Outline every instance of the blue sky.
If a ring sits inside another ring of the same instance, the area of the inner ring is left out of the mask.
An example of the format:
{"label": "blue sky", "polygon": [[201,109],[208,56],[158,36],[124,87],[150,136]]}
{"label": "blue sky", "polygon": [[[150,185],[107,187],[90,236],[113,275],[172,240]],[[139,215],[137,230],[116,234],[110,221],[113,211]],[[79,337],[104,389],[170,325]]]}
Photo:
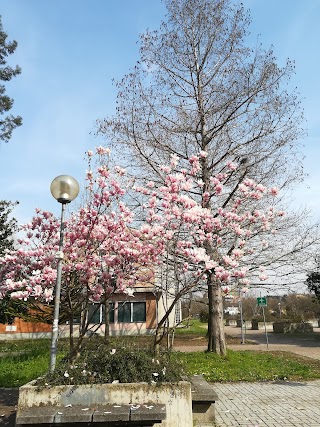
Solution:
{"label": "blue sky", "polygon": [[[86,166],[83,160],[85,151],[103,143],[103,139],[92,136],[95,120],[114,112],[116,92],[110,80],[121,78],[138,59],[138,35],[147,28],[157,28],[166,11],[160,0],[0,0],[0,10],[3,26],[10,38],[19,41],[16,53],[10,57],[10,63],[20,65],[23,73],[7,85],[7,94],[15,99],[13,113],[23,116],[24,125],[15,131],[10,143],[0,143],[0,199],[17,200],[21,203],[13,212],[21,223],[28,221],[32,216],[36,207],[49,210],[59,215],[60,207],[50,194],[50,182],[58,175],[64,173],[72,175],[82,183]],[[295,190],[295,204],[311,207],[315,219],[320,219],[320,128],[319,113],[320,97],[319,82],[320,0],[243,0],[244,5],[251,9],[253,22],[251,28],[253,38],[260,34],[260,39],[266,47],[273,43],[280,65],[288,57],[296,61],[296,74],[294,81],[304,99],[303,103],[307,120],[308,135],[304,140],[305,169],[309,176],[305,183]]]}

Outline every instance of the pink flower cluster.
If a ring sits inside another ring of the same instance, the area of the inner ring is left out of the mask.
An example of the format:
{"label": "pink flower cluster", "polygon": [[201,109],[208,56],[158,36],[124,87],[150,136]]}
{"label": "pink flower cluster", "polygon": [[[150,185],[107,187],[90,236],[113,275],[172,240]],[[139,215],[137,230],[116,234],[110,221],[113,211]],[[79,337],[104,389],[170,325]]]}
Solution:
{"label": "pink flower cluster", "polygon": [[[95,153],[87,152],[88,163],[85,205],[70,216],[65,225],[63,256],[63,288],[65,293],[78,286],[93,301],[98,301],[113,292],[126,292],[130,294],[135,283],[142,279],[141,271],[146,268],[153,269],[162,262],[165,253],[169,253],[181,273],[197,279],[205,277],[207,273],[213,274],[219,283],[226,284],[234,278],[247,285],[248,268],[243,266],[242,261],[248,252],[250,237],[259,231],[267,232],[275,218],[284,214],[271,207],[265,211],[257,209],[244,210],[242,202],[249,200],[257,201],[267,194],[277,195],[278,190],[274,188],[268,189],[248,178],[238,188],[232,208],[226,211],[219,203],[226,183],[231,174],[235,173],[237,166],[231,162],[226,163],[225,171],[210,178],[210,187],[202,192],[203,200],[192,197],[191,189],[199,189],[199,171],[207,156],[206,151],[189,158],[189,168],[177,170],[178,158],[173,155],[170,165],[161,167],[166,174],[164,183],[160,186],[150,180],[145,186],[134,187],[125,170],[119,167],[112,168],[109,164],[109,149],[98,147]],[[44,302],[52,301],[56,277],[56,269],[60,222],[49,212],[38,210],[31,222],[23,227],[25,238],[20,240],[17,250],[9,251],[0,261],[0,299],[9,294],[14,299],[27,300],[31,298]],[[137,225],[135,213],[125,204],[128,190],[138,193],[145,199],[138,216],[144,215],[145,221]],[[226,252],[232,239],[233,251]],[[263,272],[259,278],[266,281],[266,276]],[[99,158],[93,167],[95,157]]]}

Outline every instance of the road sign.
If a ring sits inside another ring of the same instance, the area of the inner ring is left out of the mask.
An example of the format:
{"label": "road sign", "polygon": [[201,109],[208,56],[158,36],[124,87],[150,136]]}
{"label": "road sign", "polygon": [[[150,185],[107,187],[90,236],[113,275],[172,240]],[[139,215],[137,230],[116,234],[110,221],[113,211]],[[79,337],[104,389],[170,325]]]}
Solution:
{"label": "road sign", "polygon": [[261,297],[257,298],[257,305],[260,307],[266,307],[267,305],[267,298],[265,297]]}

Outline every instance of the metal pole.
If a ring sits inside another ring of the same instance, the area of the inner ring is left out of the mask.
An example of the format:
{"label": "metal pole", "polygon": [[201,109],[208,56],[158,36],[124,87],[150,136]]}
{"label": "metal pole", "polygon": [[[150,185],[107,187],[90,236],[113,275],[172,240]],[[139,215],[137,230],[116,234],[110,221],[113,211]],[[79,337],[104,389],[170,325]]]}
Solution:
{"label": "metal pole", "polygon": [[278,303],[279,309],[279,318],[281,318],[281,302]]}
{"label": "metal pole", "polygon": [[241,330],[241,344],[244,344],[245,342],[244,338],[243,325],[243,312],[242,308],[241,291],[239,287],[239,304],[240,314]]}
{"label": "metal pole", "polygon": [[263,317],[264,321],[265,333],[266,337],[267,349],[269,349],[268,336],[266,324],[265,315],[264,307],[262,307],[263,311]]}
{"label": "metal pole", "polygon": [[53,321],[50,354],[50,372],[54,371],[56,363],[57,349],[59,316],[60,304],[61,282],[62,273],[63,251],[64,227],[65,203],[62,203],[61,215],[60,230],[59,251],[56,256],[58,261],[57,266],[57,272],[55,292]]}

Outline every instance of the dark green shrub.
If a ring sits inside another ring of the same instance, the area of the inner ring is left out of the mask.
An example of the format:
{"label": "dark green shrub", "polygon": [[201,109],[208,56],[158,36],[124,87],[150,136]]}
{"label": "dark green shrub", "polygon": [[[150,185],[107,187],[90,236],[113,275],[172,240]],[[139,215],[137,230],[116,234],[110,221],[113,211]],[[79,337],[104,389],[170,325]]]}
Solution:
{"label": "dark green shrub", "polygon": [[96,349],[90,348],[85,349],[80,356],[74,363],[70,364],[68,360],[64,360],[59,363],[54,373],[48,374],[36,382],[40,385],[48,384],[52,385],[73,384],[110,383],[117,382],[121,383],[144,382],[150,383],[155,382],[176,382],[182,379],[183,374],[181,365],[174,361],[170,353],[166,352],[161,353],[158,357],[153,356],[151,351],[141,349],[124,347],[111,348],[109,345],[99,345]]}
{"label": "dark green shrub", "polygon": [[199,320],[204,323],[207,323],[208,322],[209,314],[207,310],[201,310],[201,312],[199,314]]}

